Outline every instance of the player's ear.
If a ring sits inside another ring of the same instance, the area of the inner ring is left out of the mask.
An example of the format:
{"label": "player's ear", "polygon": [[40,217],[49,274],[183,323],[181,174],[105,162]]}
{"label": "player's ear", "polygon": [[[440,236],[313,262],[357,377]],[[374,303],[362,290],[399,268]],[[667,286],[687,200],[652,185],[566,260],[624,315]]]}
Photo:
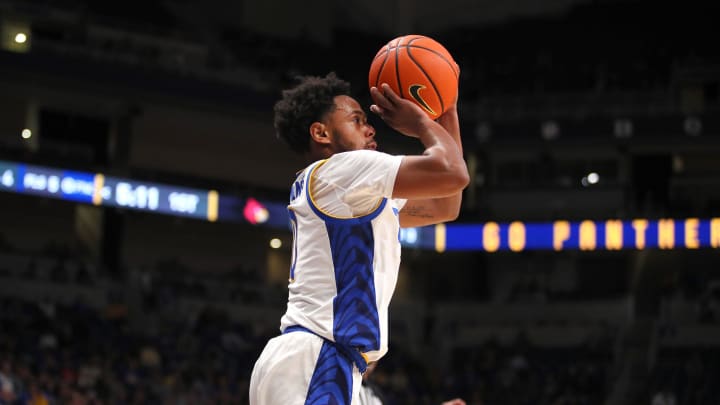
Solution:
{"label": "player's ear", "polygon": [[326,130],[326,126],[322,123],[317,121],[311,124],[309,130],[311,138],[316,142],[322,144],[330,144],[330,138]]}

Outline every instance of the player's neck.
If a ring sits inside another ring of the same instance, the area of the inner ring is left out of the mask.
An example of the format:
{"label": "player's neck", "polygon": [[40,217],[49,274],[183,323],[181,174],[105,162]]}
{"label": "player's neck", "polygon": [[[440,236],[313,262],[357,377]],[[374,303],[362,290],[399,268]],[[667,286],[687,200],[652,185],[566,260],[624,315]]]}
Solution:
{"label": "player's neck", "polygon": [[319,160],[327,159],[333,155],[334,153],[330,147],[314,145],[310,149],[305,155],[305,159],[308,164],[315,162]]}

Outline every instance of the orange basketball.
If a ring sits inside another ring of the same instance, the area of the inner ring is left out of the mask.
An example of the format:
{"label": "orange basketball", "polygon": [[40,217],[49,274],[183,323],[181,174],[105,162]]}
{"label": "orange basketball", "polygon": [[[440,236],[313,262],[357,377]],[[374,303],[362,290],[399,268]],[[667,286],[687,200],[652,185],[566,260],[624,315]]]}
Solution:
{"label": "orange basketball", "polygon": [[379,87],[381,83],[386,83],[401,97],[415,102],[434,120],[444,113],[457,97],[458,87],[459,68],[450,54],[443,45],[429,37],[420,35],[404,35],[390,41],[378,51],[371,64],[369,72],[369,86]]}

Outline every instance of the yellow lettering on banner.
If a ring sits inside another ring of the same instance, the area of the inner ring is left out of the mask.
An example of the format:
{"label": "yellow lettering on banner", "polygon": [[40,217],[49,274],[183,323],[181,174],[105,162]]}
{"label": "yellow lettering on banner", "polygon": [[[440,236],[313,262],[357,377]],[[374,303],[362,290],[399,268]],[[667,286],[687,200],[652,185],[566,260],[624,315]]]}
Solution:
{"label": "yellow lettering on banner", "polygon": [[509,247],[511,251],[518,252],[524,250],[526,243],[526,229],[524,223],[519,221],[516,221],[511,223],[508,230],[509,236]]}
{"label": "yellow lettering on banner", "polygon": [[494,222],[487,222],[483,227],[483,248],[488,252],[496,252],[499,248],[500,244],[499,229],[499,225]]}
{"label": "yellow lettering on banner", "polygon": [[644,219],[637,219],[632,221],[632,226],[635,231],[635,247],[641,250],[645,248],[646,244],[646,232],[648,225],[648,221]]}
{"label": "yellow lettering on banner", "polygon": [[440,223],[435,225],[435,250],[439,253],[443,253],[446,249],[446,227],[444,223]]}
{"label": "yellow lettering on banner", "polygon": [[97,173],[94,177],[94,183],[92,201],[94,205],[102,205],[102,191],[105,182],[105,178],[103,174]]}
{"label": "yellow lettering on banner", "polygon": [[219,205],[219,193],[215,190],[209,190],[207,200],[207,217],[208,221],[213,222],[217,221],[218,217]]}
{"label": "yellow lettering on banner", "polygon": [[623,225],[622,221],[618,220],[608,220],[605,224],[605,246],[607,250],[619,250],[623,248]]}
{"label": "yellow lettering on banner", "polygon": [[698,229],[699,225],[699,220],[696,218],[688,218],[685,222],[685,244],[686,248],[691,249],[698,249],[699,247]]}
{"label": "yellow lettering on banner", "polygon": [[568,221],[555,221],[553,224],[553,246],[554,250],[559,251],[563,249],[564,242],[568,240],[570,236],[570,225]]}
{"label": "yellow lettering on banner", "polygon": [[579,248],[582,250],[595,250],[596,248],[597,237],[596,232],[596,226],[594,222],[589,220],[585,220],[580,223],[579,230]]}
{"label": "yellow lettering on banner", "polygon": [[658,247],[661,249],[670,249],[674,248],[675,243],[674,236],[674,221],[671,219],[662,219],[658,221]]}
{"label": "yellow lettering on banner", "polygon": [[720,248],[720,218],[714,218],[710,220],[710,246],[714,248]]}

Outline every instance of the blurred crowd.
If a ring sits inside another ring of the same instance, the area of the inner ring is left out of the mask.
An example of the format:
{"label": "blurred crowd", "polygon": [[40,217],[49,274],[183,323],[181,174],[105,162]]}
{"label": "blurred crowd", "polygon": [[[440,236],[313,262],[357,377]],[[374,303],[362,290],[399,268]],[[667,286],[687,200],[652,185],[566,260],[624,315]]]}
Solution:
{"label": "blurred crowd", "polygon": [[[156,275],[155,282],[145,285],[140,304],[147,316],[144,322],[133,322],[124,294],[112,294],[106,306],[98,307],[80,297],[59,302],[46,297],[0,297],[0,405],[107,404],[245,404],[250,371],[266,340],[278,333],[277,329],[251,323],[235,322],[225,310],[212,306],[212,299],[205,299],[208,305],[198,313],[177,314],[176,299],[184,297],[202,300],[201,289],[182,286]],[[451,361],[442,367],[414,354],[399,345],[393,346],[371,377],[373,383],[383,394],[386,404],[436,404],[447,398],[463,397],[471,404],[600,404],[607,391],[606,371],[611,359],[600,356],[590,356],[575,348],[565,351],[544,351],[524,341],[510,347],[491,342],[480,342],[474,347],[457,349]],[[52,279],[52,283],[63,286],[89,284],[93,288],[104,288],[94,278],[71,276]],[[4,272],[0,280],[8,280],[16,275]]]}
{"label": "blurred crowd", "polygon": [[[49,294],[8,294],[6,289],[0,289],[0,405],[229,404],[245,404],[251,369],[266,340],[279,333],[275,320],[240,321],[223,302],[252,307],[284,307],[285,292],[274,286],[261,289],[265,283],[252,268],[234,268],[245,285],[223,278],[204,277],[169,261],[152,270],[131,271],[126,274],[133,282],[105,276],[102,271],[79,260],[68,249],[48,248],[40,255],[27,255],[5,244],[0,269],[0,286],[35,284]],[[597,405],[605,403],[618,376],[615,341],[612,333],[600,339],[569,347],[539,347],[521,333],[513,342],[489,340],[467,341],[451,348],[446,357],[407,346],[398,339],[367,381],[381,393],[386,404],[438,404],[449,398],[462,398],[473,405]],[[655,405],[710,405],[720,397],[715,381],[720,377],[720,352],[706,348],[676,349],[660,348],[644,389],[644,403]],[[75,295],[78,291],[106,292],[103,301],[87,295],[57,296],[59,290]],[[14,259],[25,257],[27,266],[13,269],[8,266]],[[181,303],[189,301],[200,305],[188,311]],[[140,308],[140,318],[132,308]]]}
{"label": "blurred crowd", "polygon": [[650,405],[695,405],[716,404],[720,403],[720,387],[717,383],[720,379],[720,349],[707,347],[687,348],[661,349],[647,385],[645,394]]}
{"label": "blurred crowd", "polygon": [[[191,322],[175,324],[164,322],[157,332],[132,330],[125,318],[98,311],[79,301],[69,305],[10,298],[3,298],[0,303],[0,405],[85,404],[243,404],[247,402],[247,387],[251,368],[266,339],[277,332],[270,330],[254,330],[246,325],[232,323],[223,311],[207,310]],[[463,397],[471,404],[601,404],[608,391],[607,370],[611,360],[603,353],[588,353],[578,348],[563,350],[542,350],[527,343],[506,347],[488,341],[475,347],[458,349],[448,367],[438,369],[396,346],[372,375],[373,382],[382,392],[387,404],[435,404],[448,397]]]}
{"label": "blurred crowd", "polygon": [[79,301],[69,305],[9,298],[3,298],[0,305],[0,405],[83,404],[245,404],[250,367],[265,336],[258,336],[230,323],[221,315],[208,311],[190,323],[180,324],[163,323],[160,334],[129,329],[126,318],[113,313],[99,311]]}
{"label": "blurred crowd", "polygon": [[[173,261],[159,263],[155,269],[130,270],[122,276],[108,276],[104,270],[82,261],[71,248],[49,245],[41,252],[22,252],[0,238],[0,405],[245,404],[251,369],[266,340],[278,334],[277,318],[250,321],[232,312],[238,305],[252,312],[261,307],[283,310],[286,291],[267,284],[255,269],[239,266],[226,275],[199,274]],[[381,393],[386,405],[419,404],[439,404],[449,398],[462,398],[472,405],[598,405],[606,402],[618,377],[616,331],[582,344],[563,347],[539,347],[521,332],[513,342],[478,339],[451,346],[449,352],[440,349],[440,342],[429,343],[438,353],[426,353],[423,345],[406,346],[404,339],[395,339],[387,356],[381,360],[367,381]],[[644,388],[644,403],[655,405],[700,405],[717,403],[720,393],[716,382],[720,376],[720,353],[717,348],[672,349],[660,347]],[[686,289],[695,293],[682,294],[701,302],[707,288],[696,289],[689,272],[670,291]],[[24,293],[6,286],[36,286]],[[703,278],[702,285],[714,285],[711,278]],[[658,336],[664,336],[669,332],[659,327]],[[699,316],[695,321],[702,325],[706,320]],[[423,339],[441,339],[430,334]],[[539,305],[546,300],[530,299]],[[520,298],[511,296],[511,303]]]}

